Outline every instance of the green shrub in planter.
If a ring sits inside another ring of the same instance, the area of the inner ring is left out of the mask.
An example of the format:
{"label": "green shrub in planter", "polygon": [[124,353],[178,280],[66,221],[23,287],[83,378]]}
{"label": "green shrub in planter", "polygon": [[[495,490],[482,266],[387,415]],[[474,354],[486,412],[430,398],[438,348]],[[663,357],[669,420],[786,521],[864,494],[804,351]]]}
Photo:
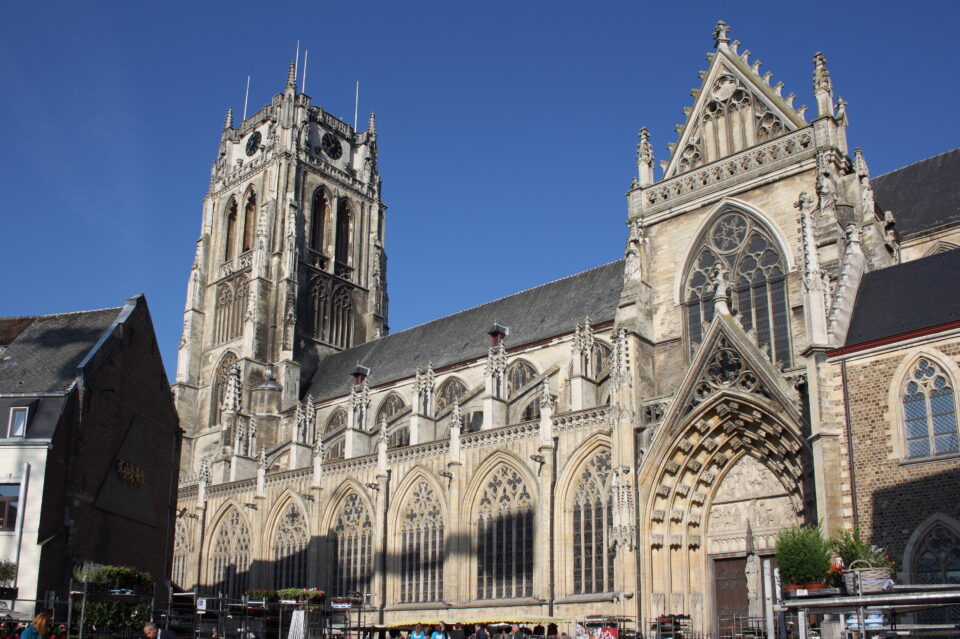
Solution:
{"label": "green shrub in planter", "polygon": [[776,559],[783,585],[823,584],[826,580],[832,562],[831,543],[825,539],[819,526],[809,526],[807,527],[785,529],[778,534],[776,542]]}
{"label": "green shrub in planter", "polygon": [[10,586],[13,582],[17,575],[17,565],[13,561],[5,560],[0,560],[0,586]]}

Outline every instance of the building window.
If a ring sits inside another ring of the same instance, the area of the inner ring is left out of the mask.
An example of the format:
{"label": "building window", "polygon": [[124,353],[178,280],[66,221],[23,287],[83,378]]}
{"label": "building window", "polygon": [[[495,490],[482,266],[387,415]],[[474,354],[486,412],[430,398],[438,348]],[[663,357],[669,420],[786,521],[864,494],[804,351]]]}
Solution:
{"label": "building window", "polygon": [[350,235],[352,224],[352,213],[347,201],[344,197],[338,204],[336,230],[335,259],[338,264],[346,266],[349,265],[349,259],[351,240]]}
{"label": "building window", "polygon": [[912,369],[904,384],[902,395],[904,430],[907,458],[915,458],[933,456],[958,452],[958,435],[955,397],[951,382],[942,368],[929,359],[921,358]]}
{"label": "building window", "polygon": [[416,486],[402,513],[399,532],[400,540],[400,603],[440,602],[443,597],[444,525],[439,501],[428,484],[422,480]]}
{"label": "building window", "polygon": [[211,398],[211,406],[212,424],[222,424],[223,404],[229,377],[234,366],[237,362],[237,357],[232,353],[228,352],[223,358],[213,378],[213,392]]}
{"label": "building window", "polygon": [[735,311],[744,330],[755,332],[757,343],[769,351],[771,360],[785,367],[790,367],[792,360],[786,287],[786,264],[777,244],[767,230],[747,215],[739,212],[727,212],[719,217],[710,227],[699,243],[699,252],[688,270],[685,293],[687,331],[692,351],[702,342],[704,326],[713,320],[714,275],[718,269],[724,269],[732,289],[731,309]]}
{"label": "building window", "polygon": [[330,343],[339,348],[346,348],[350,346],[352,334],[352,300],[350,288],[342,286],[333,293],[331,308],[331,324],[328,334]]}
{"label": "building window", "polygon": [[241,274],[218,285],[215,307],[214,324],[214,343],[219,344],[236,338],[241,335],[249,304],[249,280],[245,274]]}
{"label": "building window", "polygon": [[614,554],[608,542],[609,533],[612,525],[612,500],[610,490],[611,468],[611,455],[609,450],[602,450],[593,455],[587,463],[579,480],[572,510],[573,582],[575,594],[609,592],[613,591],[614,563]]}
{"label": "building window", "polygon": [[372,522],[368,511],[360,497],[354,493],[347,497],[342,506],[333,530],[336,546],[334,554],[334,592],[341,596],[354,592],[365,592],[369,591],[373,565],[372,558]]}
{"label": "building window", "polygon": [[189,540],[186,526],[182,520],[177,520],[175,530],[175,539],[171,577],[172,582],[181,590],[187,590],[186,578],[187,568],[187,561],[189,554]]}
{"label": "building window", "polygon": [[324,451],[324,461],[341,459],[344,457],[345,447],[345,438],[343,433],[347,420],[347,413],[341,409],[337,409],[333,414],[328,421],[323,433]]}
{"label": "building window", "polygon": [[327,213],[327,199],[322,187],[315,190],[311,209],[312,213],[310,243],[310,248],[319,253],[323,253],[323,244],[324,226]]}
{"label": "building window", "polygon": [[242,253],[252,249],[256,228],[256,194],[250,191],[245,208],[244,215],[244,225],[242,247]]}
{"label": "building window", "polygon": [[0,530],[11,531],[15,529],[18,510],[19,510],[19,498],[20,484],[0,484]]}
{"label": "building window", "polygon": [[7,433],[6,437],[25,437],[28,414],[28,407],[12,407],[10,411]]}
{"label": "building window", "polygon": [[454,400],[459,400],[466,392],[466,386],[457,378],[453,377],[446,380],[440,387],[436,395],[436,413],[438,414],[454,403]]}
{"label": "building window", "polygon": [[224,255],[224,260],[229,261],[235,256],[236,242],[238,209],[236,200],[231,200],[228,206],[228,210],[226,218],[225,248]]}
{"label": "building window", "polygon": [[501,464],[491,474],[480,497],[476,526],[477,536],[477,598],[482,600],[518,598],[531,596],[533,591],[534,511],[531,496],[525,483],[517,472],[505,464]]}
{"label": "building window", "polygon": [[508,366],[506,371],[507,383],[507,392],[508,398],[513,397],[515,393],[525,386],[536,377],[537,373],[535,368],[530,364],[523,360],[517,360]]}
{"label": "building window", "polygon": [[214,592],[223,592],[226,597],[238,598],[248,590],[248,576],[251,560],[251,550],[249,526],[238,511],[234,507],[226,516],[221,523],[214,537],[214,544],[211,559],[211,579]]}
{"label": "building window", "polygon": [[306,519],[303,513],[296,504],[290,503],[281,517],[277,527],[272,546],[274,565],[274,577],[273,581],[275,589],[298,587],[302,588],[307,586],[307,568],[308,536]]}
{"label": "building window", "polygon": [[[938,522],[930,529],[917,546],[912,568],[915,581],[920,584],[960,584],[960,539],[956,532]],[[944,608],[921,611],[919,621],[925,623],[955,623],[960,620],[960,606],[950,606]]]}
{"label": "building window", "polygon": [[538,395],[526,405],[523,410],[520,417],[520,421],[528,421],[541,418],[540,398]]}

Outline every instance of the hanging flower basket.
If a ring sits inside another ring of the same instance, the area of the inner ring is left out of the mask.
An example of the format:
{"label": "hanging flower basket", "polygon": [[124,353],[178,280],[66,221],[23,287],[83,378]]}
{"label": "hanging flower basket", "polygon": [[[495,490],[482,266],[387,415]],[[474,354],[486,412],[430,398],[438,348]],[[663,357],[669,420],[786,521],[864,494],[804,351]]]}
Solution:
{"label": "hanging flower basket", "polygon": [[870,567],[865,560],[857,560],[843,570],[843,579],[845,588],[848,594],[854,595],[858,594],[858,580],[860,585],[860,592],[866,594],[882,592],[891,580],[891,569],[887,567]]}

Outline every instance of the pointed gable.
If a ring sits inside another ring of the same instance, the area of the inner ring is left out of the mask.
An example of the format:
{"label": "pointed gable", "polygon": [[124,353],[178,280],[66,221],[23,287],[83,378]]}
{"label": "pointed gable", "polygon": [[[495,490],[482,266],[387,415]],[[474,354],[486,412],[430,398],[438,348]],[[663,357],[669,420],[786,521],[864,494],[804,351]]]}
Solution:
{"label": "pointed gable", "polygon": [[749,51],[738,54],[738,42],[730,43],[727,37],[728,28],[721,20],[714,35],[716,51],[707,55],[711,65],[709,71],[700,74],[703,80],[700,90],[694,90],[695,103],[681,129],[678,143],[671,145],[672,155],[666,166],[663,178],[667,179],[806,126],[805,118],[791,106],[793,96],[781,97],[782,82],[772,88],[769,83],[772,73],[768,72],[760,76],[760,61],[749,63]]}

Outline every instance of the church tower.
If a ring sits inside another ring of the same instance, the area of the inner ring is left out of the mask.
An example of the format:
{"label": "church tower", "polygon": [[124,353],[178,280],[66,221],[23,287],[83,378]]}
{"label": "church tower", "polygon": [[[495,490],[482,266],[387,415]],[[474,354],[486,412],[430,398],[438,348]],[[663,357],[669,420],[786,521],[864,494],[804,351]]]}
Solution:
{"label": "church tower", "polygon": [[186,433],[182,466],[185,472],[207,474],[216,483],[254,474],[260,452],[281,443],[280,414],[299,402],[302,390],[324,356],[379,337],[387,332],[386,259],[383,247],[385,207],[381,201],[374,114],[370,115],[368,129],[361,132],[315,105],[297,89],[296,65],[291,62],[283,91],[261,109],[235,127],[232,110],[228,109],[206,197],[203,202],[201,230],[189,278],[175,389],[177,408]]}

